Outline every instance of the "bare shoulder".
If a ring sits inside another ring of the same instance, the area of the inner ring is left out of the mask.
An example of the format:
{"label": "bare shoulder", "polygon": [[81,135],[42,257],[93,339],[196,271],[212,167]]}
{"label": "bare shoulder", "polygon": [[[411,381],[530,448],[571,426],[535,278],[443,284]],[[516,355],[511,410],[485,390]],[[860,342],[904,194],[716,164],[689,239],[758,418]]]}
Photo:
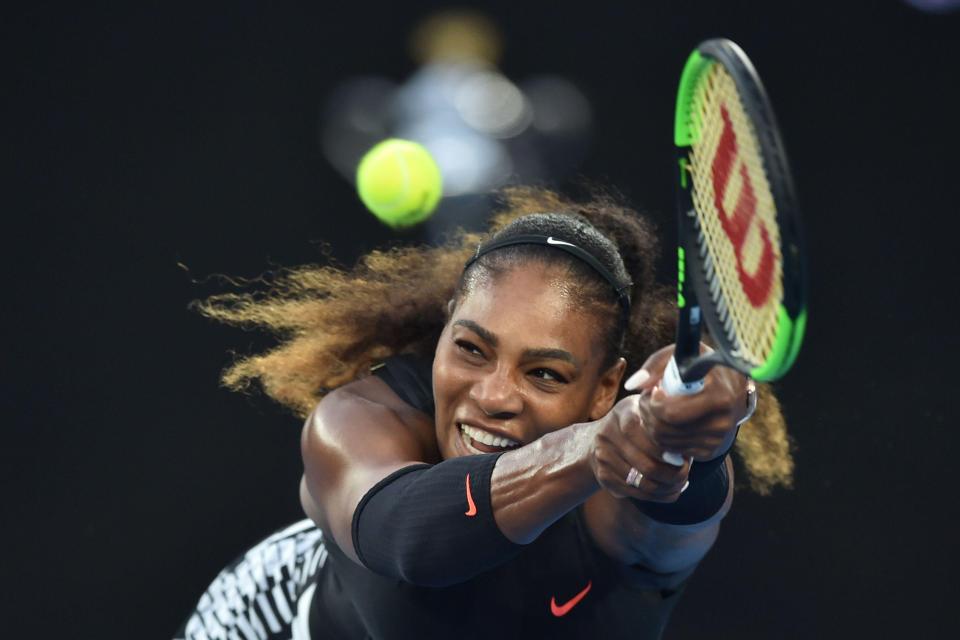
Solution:
{"label": "bare shoulder", "polygon": [[[382,456],[388,462],[401,458],[432,462],[437,449],[432,417],[415,409],[404,402],[380,379],[373,375],[342,386],[325,396],[308,418],[304,426],[303,443],[305,462],[308,455],[342,450],[352,458],[365,458],[371,463]],[[363,451],[350,451],[353,445],[363,446]]]}
{"label": "bare shoulder", "polygon": [[379,378],[371,376],[345,385],[327,395],[306,420],[301,437],[301,450],[304,466],[304,474],[300,489],[301,503],[307,515],[332,537],[349,557],[356,559],[350,534],[352,517],[357,506],[365,494],[380,481],[398,469],[422,462],[433,463],[440,461],[432,417],[414,409],[405,403]]}

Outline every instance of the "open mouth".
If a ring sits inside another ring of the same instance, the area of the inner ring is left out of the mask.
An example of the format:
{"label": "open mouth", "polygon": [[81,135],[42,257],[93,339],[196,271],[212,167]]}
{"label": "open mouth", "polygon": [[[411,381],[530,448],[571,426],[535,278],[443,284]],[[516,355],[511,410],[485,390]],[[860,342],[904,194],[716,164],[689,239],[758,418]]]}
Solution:
{"label": "open mouth", "polygon": [[496,436],[480,429],[460,423],[457,424],[460,431],[461,439],[468,450],[478,453],[488,453],[499,452],[509,450],[520,446],[519,442],[504,437]]}

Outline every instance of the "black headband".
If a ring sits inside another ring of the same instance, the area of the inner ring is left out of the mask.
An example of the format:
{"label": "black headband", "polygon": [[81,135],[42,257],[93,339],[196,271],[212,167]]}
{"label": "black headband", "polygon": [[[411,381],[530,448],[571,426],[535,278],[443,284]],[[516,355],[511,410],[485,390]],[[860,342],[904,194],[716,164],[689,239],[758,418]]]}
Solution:
{"label": "black headband", "polygon": [[603,264],[587,251],[569,242],[542,235],[524,234],[509,237],[479,245],[474,256],[467,261],[464,267],[464,272],[477,260],[484,255],[498,249],[514,245],[531,244],[549,246],[564,251],[586,263],[604,278],[614,290],[623,312],[624,325],[628,324],[631,303],[628,292],[631,282],[619,284],[614,276]]}

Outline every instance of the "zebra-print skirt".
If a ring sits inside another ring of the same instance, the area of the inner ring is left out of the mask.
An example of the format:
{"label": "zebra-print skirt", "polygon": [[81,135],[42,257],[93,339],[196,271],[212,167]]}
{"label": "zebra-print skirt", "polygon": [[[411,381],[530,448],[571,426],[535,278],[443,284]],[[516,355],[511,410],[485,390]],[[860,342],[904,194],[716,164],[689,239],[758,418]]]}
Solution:
{"label": "zebra-print skirt", "polygon": [[202,595],[195,610],[173,637],[177,640],[311,640],[308,625],[309,613],[318,573],[325,564],[328,555],[323,543],[323,533],[307,518],[264,539],[222,570]]}

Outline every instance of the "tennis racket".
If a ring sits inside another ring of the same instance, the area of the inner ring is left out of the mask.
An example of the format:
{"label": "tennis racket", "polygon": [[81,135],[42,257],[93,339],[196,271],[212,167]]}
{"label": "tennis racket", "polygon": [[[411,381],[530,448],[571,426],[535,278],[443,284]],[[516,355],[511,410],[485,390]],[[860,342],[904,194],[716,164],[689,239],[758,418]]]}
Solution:
{"label": "tennis racket", "polygon": [[[805,264],[799,212],[781,137],[761,80],[741,47],[724,38],[702,42],[688,59],[681,75],[675,118],[674,136],[679,160],[678,203],[679,238],[678,255],[678,322],[675,353],[665,372],[662,386],[669,395],[695,394],[703,388],[703,378],[712,366],[727,365],[758,381],[773,381],[788,372],[800,349],[807,319]],[[700,337],[704,322],[717,350],[700,355]]]}

